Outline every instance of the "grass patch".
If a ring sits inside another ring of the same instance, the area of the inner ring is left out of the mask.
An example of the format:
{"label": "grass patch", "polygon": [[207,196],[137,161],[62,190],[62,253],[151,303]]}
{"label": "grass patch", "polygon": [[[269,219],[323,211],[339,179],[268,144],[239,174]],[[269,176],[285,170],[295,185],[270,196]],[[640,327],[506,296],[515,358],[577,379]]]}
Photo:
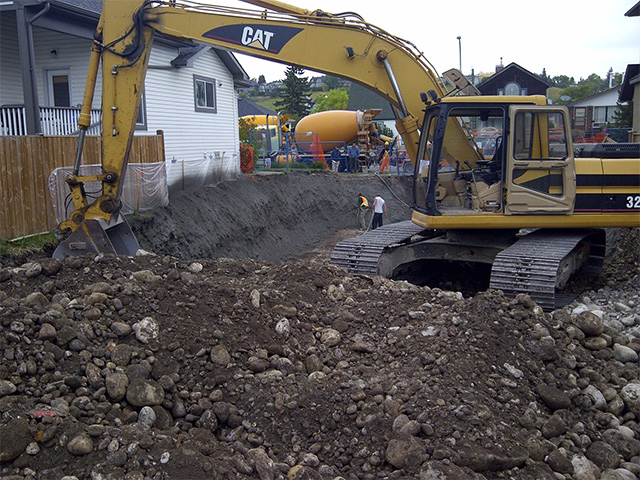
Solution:
{"label": "grass patch", "polygon": [[57,242],[53,233],[47,233],[43,234],[40,234],[28,236],[13,240],[0,239],[0,255],[17,256],[26,256],[26,255],[38,252],[47,252],[53,248]]}

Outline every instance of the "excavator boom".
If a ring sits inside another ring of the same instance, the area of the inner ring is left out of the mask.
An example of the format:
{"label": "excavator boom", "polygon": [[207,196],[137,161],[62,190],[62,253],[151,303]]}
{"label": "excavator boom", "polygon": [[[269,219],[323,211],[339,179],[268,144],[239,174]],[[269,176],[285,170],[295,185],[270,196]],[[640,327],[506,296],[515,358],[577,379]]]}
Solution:
{"label": "excavator boom", "polygon": [[[156,33],[170,38],[204,44],[340,77],[366,86],[390,102],[397,116],[397,128],[404,141],[409,158],[416,159],[419,136],[419,119],[424,106],[420,94],[431,89],[439,96],[445,95],[445,88],[435,70],[414,45],[365,22],[359,15],[351,13],[331,14],[318,10],[310,11],[272,0],[249,0],[245,2],[265,9],[261,10],[242,9],[200,4],[192,2],[128,0],[104,0],[102,13],[95,37],[91,64],[97,66],[98,58],[102,64],[102,102],[103,108],[102,143],[102,174],[91,178],[78,176],[81,141],[74,171],[67,179],[75,209],[59,229],[76,231],[82,223],[91,220],[106,224],[105,229],[125,221],[120,214],[120,195],[153,38]],[[81,118],[86,118],[93,96],[97,67],[90,69]],[[83,185],[88,180],[102,181],[102,196],[92,203],[88,202]],[[76,242],[78,254],[83,253],[83,241],[87,246],[86,251],[101,251],[101,247],[90,248],[92,229],[82,228],[85,233]],[[472,147],[465,142],[464,132],[459,131],[459,140],[472,154]],[[74,253],[68,246],[58,251],[57,256]]]}

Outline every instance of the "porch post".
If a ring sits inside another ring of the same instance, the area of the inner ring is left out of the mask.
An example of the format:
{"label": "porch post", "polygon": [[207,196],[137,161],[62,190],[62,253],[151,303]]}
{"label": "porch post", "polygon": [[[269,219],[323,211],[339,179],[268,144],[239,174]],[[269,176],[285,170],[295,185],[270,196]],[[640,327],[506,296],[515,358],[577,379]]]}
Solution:
{"label": "porch post", "polygon": [[35,74],[35,56],[33,46],[32,29],[25,7],[22,3],[18,3],[16,10],[16,14],[18,37],[19,54],[23,83],[23,93],[25,108],[26,123],[27,135],[34,135],[42,132],[41,128],[39,110],[38,92]]}

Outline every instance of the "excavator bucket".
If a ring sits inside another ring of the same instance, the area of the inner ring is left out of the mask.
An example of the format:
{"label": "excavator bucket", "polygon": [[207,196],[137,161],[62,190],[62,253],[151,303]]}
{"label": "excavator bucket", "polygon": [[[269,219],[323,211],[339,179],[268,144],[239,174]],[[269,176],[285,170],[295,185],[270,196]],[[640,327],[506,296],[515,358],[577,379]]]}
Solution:
{"label": "excavator bucket", "polygon": [[53,258],[63,259],[67,256],[79,256],[87,254],[105,254],[134,255],[140,248],[136,238],[124,217],[120,215],[112,225],[107,225],[105,221],[100,219],[87,219],[66,239],[60,243],[53,253]]}

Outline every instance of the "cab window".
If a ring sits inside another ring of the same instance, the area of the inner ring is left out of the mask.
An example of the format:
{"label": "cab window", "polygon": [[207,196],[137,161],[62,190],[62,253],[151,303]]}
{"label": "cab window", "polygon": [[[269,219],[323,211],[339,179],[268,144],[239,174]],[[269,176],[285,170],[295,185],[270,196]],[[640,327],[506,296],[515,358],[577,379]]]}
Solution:
{"label": "cab window", "polygon": [[565,159],[568,155],[564,117],[560,112],[528,111],[521,111],[516,114],[515,121],[514,159],[519,160],[552,160]]}

